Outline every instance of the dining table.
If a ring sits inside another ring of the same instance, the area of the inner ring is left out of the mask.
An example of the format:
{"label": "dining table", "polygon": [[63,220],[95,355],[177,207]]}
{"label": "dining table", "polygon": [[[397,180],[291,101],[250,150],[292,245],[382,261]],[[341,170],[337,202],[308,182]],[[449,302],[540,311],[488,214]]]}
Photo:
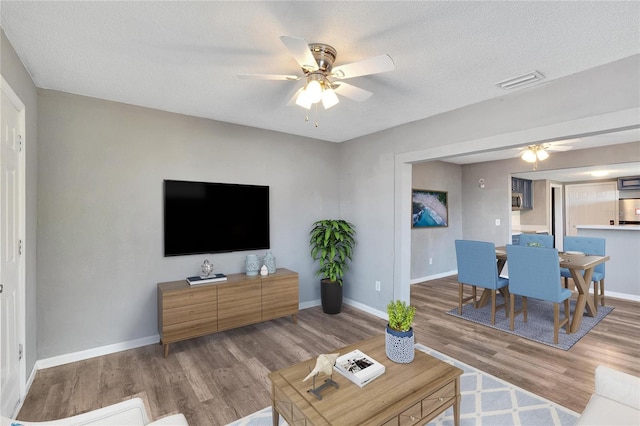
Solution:
{"label": "dining table", "polygon": [[[571,321],[570,332],[574,333],[580,328],[585,309],[585,307],[587,315],[594,317],[597,313],[597,308],[592,298],[589,297],[589,289],[593,274],[596,266],[610,260],[609,256],[603,256],[587,254],[575,253],[558,252],[560,267],[567,268],[570,272],[576,287],[578,293],[575,310]],[[495,248],[497,262],[498,274],[500,274],[508,260],[505,246],[499,246]],[[492,292],[485,289],[482,294],[477,307],[485,306],[488,302]],[[503,297],[508,297],[508,291],[506,288],[502,293]],[[559,280],[560,286],[562,281],[559,276]]]}

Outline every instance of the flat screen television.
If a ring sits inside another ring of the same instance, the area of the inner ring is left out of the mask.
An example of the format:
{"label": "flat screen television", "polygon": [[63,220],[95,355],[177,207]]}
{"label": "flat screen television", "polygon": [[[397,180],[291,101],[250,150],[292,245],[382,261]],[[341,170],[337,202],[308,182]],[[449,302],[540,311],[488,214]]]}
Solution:
{"label": "flat screen television", "polygon": [[270,248],[269,193],[269,186],[164,180],[164,257],[173,256],[264,249]]}

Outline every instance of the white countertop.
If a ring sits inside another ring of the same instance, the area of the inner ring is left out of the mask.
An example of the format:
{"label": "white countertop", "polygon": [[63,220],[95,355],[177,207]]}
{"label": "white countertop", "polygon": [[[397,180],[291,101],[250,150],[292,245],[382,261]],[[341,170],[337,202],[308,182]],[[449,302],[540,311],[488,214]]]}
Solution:
{"label": "white countertop", "polygon": [[632,231],[640,231],[640,225],[576,225],[575,227],[579,229],[597,229],[601,230]]}

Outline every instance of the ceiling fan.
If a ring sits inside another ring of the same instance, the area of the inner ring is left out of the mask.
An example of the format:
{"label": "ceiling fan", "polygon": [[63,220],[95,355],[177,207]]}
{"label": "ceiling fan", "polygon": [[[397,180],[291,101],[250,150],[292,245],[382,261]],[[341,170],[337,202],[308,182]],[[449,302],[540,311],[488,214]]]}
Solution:
{"label": "ceiling fan", "polygon": [[391,57],[386,54],[348,64],[333,67],[337,54],[336,49],[329,45],[321,43],[307,43],[303,38],[288,36],[280,36],[281,40],[300,66],[303,75],[242,74],[237,74],[238,78],[245,79],[297,81],[304,78],[305,84],[294,95],[288,103],[289,106],[294,103],[306,109],[310,109],[312,105],[322,102],[325,109],[331,108],[339,102],[337,94],[359,102],[366,101],[373,93],[341,81],[346,79],[385,72],[394,70],[395,66]]}
{"label": "ceiling fan", "polygon": [[549,156],[548,151],[567,151],[573,148],[572,146],[565,146],[561,144],[564,144],[578,142],[580,139],[572,139],[568,140],[529,145],[525,148],[520,148],[520,151],[517,155],[523,160],[530,163],[534,163],[534,171],[537,166],[537,162],[546,160]]}

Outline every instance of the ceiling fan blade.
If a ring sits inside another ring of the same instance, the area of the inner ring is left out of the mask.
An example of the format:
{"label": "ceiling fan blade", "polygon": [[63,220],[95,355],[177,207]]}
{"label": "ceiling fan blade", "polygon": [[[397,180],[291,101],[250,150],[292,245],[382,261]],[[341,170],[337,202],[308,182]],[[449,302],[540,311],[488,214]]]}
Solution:
{"label": "ceiling fan blade", "polygon": [[296,81],[300,79],[300,76],[290,75],[282,75],[260,74],[251,74],[237,73],[237,77],[241,79],[267,80],[277,80]]}
{"label": "ceiling fan blade", "polygon": [[387,54],[382,55],[356,62],[339,66],[332,69],[332,76],[339,79],[344,79],[374,74],[391,71],[395,69],[395,65],[392,58]]}
{"label": "ceiling fan blade", "polygon": [[342,82],[335,82],[333,85],[335,93],[346,97],[355,101],[362,102],[366,100],[371,97],[373,93],[346,83]]}
{"label": "ceiling fan blade", "polygon": [[280,38],[284,45],[285,45],[296,61],[303,69],[310,71],[318,70],[318,65],[311,51],[307,42],[303,38],[287,36],[281,36]]}

